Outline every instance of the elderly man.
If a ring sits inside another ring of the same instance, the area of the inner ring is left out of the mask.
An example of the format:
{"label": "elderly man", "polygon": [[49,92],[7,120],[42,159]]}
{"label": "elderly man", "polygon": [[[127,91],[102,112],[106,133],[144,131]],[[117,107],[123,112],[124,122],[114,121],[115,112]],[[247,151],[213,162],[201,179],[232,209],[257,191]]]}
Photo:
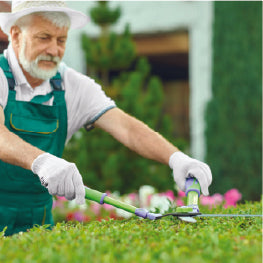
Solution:
{"label": "elderly man", "polygon": [[66,140],[71,138],[72,134],[84,126],[94,126],[103,129],[130,149],[147,158],[169,165],[173,171],[174,179],[180,189],[185,190],[185,181],[188,176],[196,177],[200,183],[203,194],[208,195],[208,187],[211,183],[212,179],[211,171],[207,165],[184,154],[160,135],[152,130],[140,121],[130,116],[117,107],[113,101],[105,95],[100,86],[91,79],[66,66],[61,60],[65,52],[68,30],[84,26],[88,20],[84,14],[67,8],[63,1],[12,1],[12,12],[0,14],[0,26],[9,36],[11,42],[8,48],[0,58],[0,174],[1,181],[0,188],[0,232],[7,226],[6,235],[10,235],[21,231],[25,231],[35,225],[49,224],[53,226],[52,212],[52,195],[64,196],[69,200],[75,199],[78,204],[84,203],[85,192],[82,178],[76,166],[61,158]]}

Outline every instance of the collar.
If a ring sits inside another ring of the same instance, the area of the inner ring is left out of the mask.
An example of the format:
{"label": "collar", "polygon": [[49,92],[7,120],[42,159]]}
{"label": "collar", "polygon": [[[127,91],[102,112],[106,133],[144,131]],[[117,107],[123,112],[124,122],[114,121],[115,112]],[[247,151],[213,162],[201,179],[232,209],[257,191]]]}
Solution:
{"label": "collar", "polygon": [[5,50],[5,54],[4,54],[7,59],[11,70],[15,79],[17,85],[21,86],[24,85],[30,86],[30,85],[27,81],[19,64],[14,51],[12,47],[11,43],[10,43],[7,50]]}

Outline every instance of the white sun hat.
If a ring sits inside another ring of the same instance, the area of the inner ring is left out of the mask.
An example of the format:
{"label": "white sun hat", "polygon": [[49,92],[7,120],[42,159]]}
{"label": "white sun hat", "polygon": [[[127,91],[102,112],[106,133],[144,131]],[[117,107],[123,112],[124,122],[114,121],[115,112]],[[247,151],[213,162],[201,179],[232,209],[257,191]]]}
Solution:
{"label": "white sun hat", "polygon": [[83,13],[72,9],[67,7],[65,1],[51,1],[53,0],[45,1],[26,1],[12,0],[12,9],[11,13],[0,13],[0,26],[3,31],[7,34],[9,33],[10,29],[18,19],[26,15],[37,12],[47,12],[45,11],[54,12],[61,12],[65,13],[69,16],[71,23],[71,28],[74,29],[80,28],[86,25],[88,21],[88,17]]}

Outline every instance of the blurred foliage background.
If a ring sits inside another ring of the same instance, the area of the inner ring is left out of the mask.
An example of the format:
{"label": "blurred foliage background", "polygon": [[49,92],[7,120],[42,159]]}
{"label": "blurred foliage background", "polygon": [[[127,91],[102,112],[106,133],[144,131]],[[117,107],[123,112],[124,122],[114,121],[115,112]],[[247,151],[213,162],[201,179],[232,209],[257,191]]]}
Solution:
{"label": "blurred foliage background", "polygon": [[[151,75],[151,68],[146,58],[142,57],[136,57],[134,44],[129,29],[128,24],[124,29],[123,34],[119,35],[111,31],[111,25],[117,22],[121,15],[121,11],[119,8],[113,9],[108,6],[108,2],[104,1],[98,1],[94,7],[90,11],[89,15],[94,23],[100,27],[100,38],[94,39],[83,33],[82,40],[82,46],[85,52],[86,60],[88,67],[89,75],[101,84],[107,95],[114,99],[118,107],[130,114],[143,121],[152,128],[159,132],[183,150],[187,146],[184,140],[172,138],[172,123],[171,118],[163,113],[164,99],[162,84],[159,78]],[[148,184],[156,187],[159,191],[173,188],[174,183],[172,177],[170,168],[166,166],[141,157],[118,142],[105,132],[98,129],[92,130],[88,133],[83,129],[72,138],[64,152],[64,157],[76,163],[83,177],[84,183],[90,187],[102,191],[108,190],[115,191],[120,191],[121,194],[138,190],[141,185]],[[118,71],[117,76],[110,77],[111,71]],[[132,70],[127,70],[130,68],[135,68]]]}
{"label": "blurred foliage background", "polygon": [[[206,109],[206,136],[207,150],[206,161],[211,167],[213,175],[213,183],[209,190],[211,194],[217,192],[222,193],[234,187],[239,189],[244,199],[253,200],[259,200],[261,196],[262,176],[262,73],[262,2],[237,2],[214,2],[213,47],[213,64],[212,87],[213,97]],[[101,84],[106,94],[113,98],[121,109],[143,121],[176,145],[183,151],[187,150],[188,143],[182,139],[172,137],[173,124],[170,117],[163,113],[164,103],[164,96],[162,84],[159,78],[151,75],[151,68],[146,58],[136,56],[135,48],[128,25],[123,29],[123,34],[115,34],[110,27],[117,22],[121,16],[121,8],[110,8],[106,1],[97,1],[95,6],[91,9],[89,15],[93,23],[100,27],[100,36],[96,40],[83,33],[82,44],[88,69],[88,74]],[[137,190],[141,185],[148,184],[152,185],[160,191],[173,188],[174,184],[169,167],[145,159],[130,151],[106,133],[98,129],[87,132],[83,129],[72,138],[67,147],[64,154],[65,158],[76,163],[83,177],[85,184],[100,191],[108,190],[112,191],[119,190],[122,194]]]}
{"label": "blurred foliage background", "polygon": [[213,183],[210,189],[214,192],[221,192],[234,186],[242,192],[244,199],[250,199],[254,200],[260,198],[262,186],[262,2],[214,2],[215,19],[213,29],[213,70],[212,83],[213,97],[207,108],[206,115],[207,127],[206,131],[207,147],[207,153],[206,160],[210,165],[213,172]]}

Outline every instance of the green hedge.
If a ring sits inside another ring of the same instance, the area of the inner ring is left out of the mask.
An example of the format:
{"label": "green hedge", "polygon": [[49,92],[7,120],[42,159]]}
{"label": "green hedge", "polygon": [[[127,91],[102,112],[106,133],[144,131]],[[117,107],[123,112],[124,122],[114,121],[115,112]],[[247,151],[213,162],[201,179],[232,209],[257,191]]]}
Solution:
{"label": "green hedge", "polygon": [[[261,241],[261,218],[209,218],[197,219],[198,223],[190,224],[169,217],[156,221],[145,220],[135,217],[128,220],[113,220],[100,222],[96,221],[84,225],[80,224],[57,224],[53,231],[46,230],[42,227],[34,229],[27,233],[6,238],[0,238],[0,262],[33,263],[43,262],[56,263],[78,263],[82,262],[103,263],[114,263],[118,262],[129,263],[137,262],[152,263],[183,263],[187,262],[198,263],[225,262],[223,263],[260,262],[262,258]],[[262,213],[262,204],[258,202],[239,205],[235,208],[223,209],[219,207],[209,212],[216,213]]]}
{"label": "green hedge", "polygon": [[230,2],[214,2],[214,17],[215,17],[213,29],[214,34],[213,41],[213,80],[212,84],[213,98],[208,105],[206,113],[207,127],[206,131],[207,145],[207,153],[206,160],[212,168],[214,180],[211,188],[212,192],[223,192],[228,189],[237,188],[242,192],[244,199],[259,200],[261,191],[262,159],[261,147],[262,143],[262,67],[261,63],[262,55],[262,2],[246,2],[232,1]]}

